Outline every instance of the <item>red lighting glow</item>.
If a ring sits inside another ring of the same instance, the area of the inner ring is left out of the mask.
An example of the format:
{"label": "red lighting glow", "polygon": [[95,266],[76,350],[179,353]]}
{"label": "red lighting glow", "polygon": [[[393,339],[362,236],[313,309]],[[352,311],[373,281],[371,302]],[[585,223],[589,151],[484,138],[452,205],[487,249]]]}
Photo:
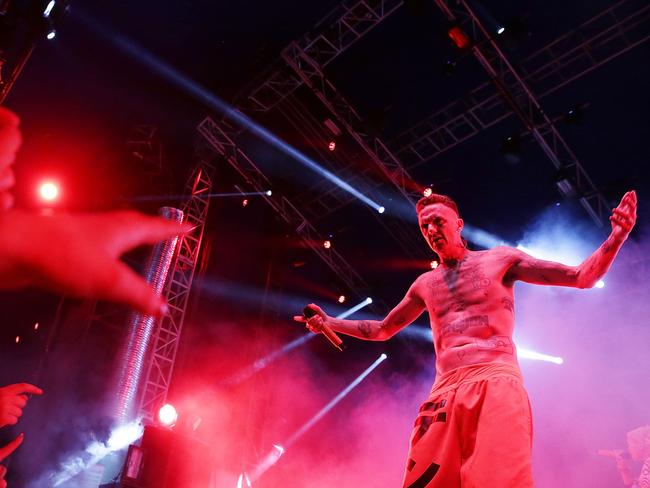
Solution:
{"label": "red lighting glow", "polygon": [[430,262],[431,269],[436,269],[438,267],[439,263],[436,261],[434,260]]}
{"label": "red lighting glow", "polygon": [[331,151],[334,151],[336,149],[336,145],[335,141],[330,141],[328,145],[328,149]]}
{"label": "red lighting glow", "polygon": [[345,295],[340,295],[338,298],[338,302],[340,303],[344,303],[346,300],[346,299]]}
{"label": "red lighting glow", "polygon": [[52,181],[44,181],[39,187],[39,194],[41,199],[48,202],[52,202],[56,200],[59,196],[59,188],[58,184]]}
{"label": "red lighting glow", "polygon": [[423,195],[424,197],[428,197],[432,195],[432,190],[431,188],[427,188],[423,190]]}
{"label": "red lighting glow", "polygon": [[249,202],[248,199],[244,199],[242,202],[242,206],[245,207],[247,206]]}
{"label": "red lighting glow", "polygon": [[17,345],[20,341],[20,336],[16,336],[15,338],[15,342]]}
{"label": "red lighting glow", "polygon": [[323,244],[323,247],[326,249],[330,249],[332,245],[330,240],[325,240]]}
{"label": "red lighting glow", "polygon": [[165,404],[159,409],[158,414],[158,418],[161,423],[165,426],[169,427],[173,426],[176,422],[178,418],[178,414],[175,408],[170,404]]}
{"label": "red lighting glow", "polygon": [[448,30],[448,34],[449,38],[453,41],[457,48],[463,50],[469,47],[470,43],[470,40],[466,33],[458,26],[453,26]]}

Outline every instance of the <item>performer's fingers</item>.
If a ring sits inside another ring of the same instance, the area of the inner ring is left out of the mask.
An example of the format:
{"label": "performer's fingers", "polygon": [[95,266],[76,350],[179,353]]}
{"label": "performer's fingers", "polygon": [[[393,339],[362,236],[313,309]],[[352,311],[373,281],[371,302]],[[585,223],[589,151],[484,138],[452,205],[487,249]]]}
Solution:
{"label": "performer's fingers", "polygon": [[323,316],[325,315],[324,311],[317,305],[313,303],[312,303],[308,305],[308,307],[317,312],[318,315]]}
{"label": "performer's fingers", "polygon": [[96,297],[126,304],[143,313],[151,315],[161,315],[167,312],[168,308],[163,298],[156,294],[152,286],[145,281],[143,277],[138,274],[125,264],[117,260],[112,266],[113,267],[102,282],[95,291]]}
{"label": "performer's fingers", "polygon": [[293,316],[293,320],[295,321],[304,323],[308,321],[307,320],[304,316],[300,315],[296,315],[298,316]]}

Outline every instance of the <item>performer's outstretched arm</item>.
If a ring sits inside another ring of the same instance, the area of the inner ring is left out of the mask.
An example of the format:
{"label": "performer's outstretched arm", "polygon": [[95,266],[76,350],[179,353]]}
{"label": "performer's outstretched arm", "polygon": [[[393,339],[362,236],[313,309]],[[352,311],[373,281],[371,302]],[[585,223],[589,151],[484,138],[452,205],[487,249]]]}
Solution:
{"label": "performer's outstretched arm", "polygon": [[388,340],[400,330],[414,321],[425,310],[425,304],[416,291],[417,279],[400,303],[382,320],[361,320],[339,319],[328,316],[321,308],[314,304],[309,305],[317,314],[307,320],[304,316],[294,316],[294,320],[306,323],[307,328],[313,332],[318,333],[324,324],[336,332],[352,336],[360,339],[376,341]]}
{"label": "performer's outstretched arm", "polygon": [[530,283],[583,288],[590,288],[605,275],[636,222],[637,197],[635,192],[631,191],[625,194],[620,203],[614,210],[610,218],[612,230],[610,234],[600,247],[578,266],[568,266],[558,263],[537,259],[521,251],[513,249],[511,255],[513,263],[506,275],[507,280],[519,280]]}

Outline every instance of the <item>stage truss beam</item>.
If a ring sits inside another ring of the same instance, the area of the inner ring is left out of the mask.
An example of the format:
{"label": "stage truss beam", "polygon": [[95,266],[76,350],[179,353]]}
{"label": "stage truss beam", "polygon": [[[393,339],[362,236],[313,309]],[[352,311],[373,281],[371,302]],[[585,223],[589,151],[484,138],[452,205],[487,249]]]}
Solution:
{"label": "stage truss beam", "polygon": [[138,407],[139,415],[146,421],[152,422],[160,407],[165,404],[170,386],[182,330],[187,310],[189,297],[196,269],[209,208],[209,194],[211,193],[213,168],[209,162],[201,160],[197,165],[186,186],[190,198],[184,201],[181,207],[184,214],[183,221],[196,226],[193,231],[180,237],[177,254],[169,275],[164,295],[169,307],[169,313],[163,316],[160,320],[151,346],[146,375],[141,388],[141,395]]}

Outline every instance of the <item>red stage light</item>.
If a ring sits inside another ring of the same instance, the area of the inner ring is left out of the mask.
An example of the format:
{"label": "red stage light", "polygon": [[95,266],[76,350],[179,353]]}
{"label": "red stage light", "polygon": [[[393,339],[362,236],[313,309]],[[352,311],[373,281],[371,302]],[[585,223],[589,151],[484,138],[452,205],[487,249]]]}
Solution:
{"label": "red stage light", "polygon": [[336,145],[335,141],[330,141],[328,145],[328,149],[331,151],[334,151],[336,149]]}
{"label": "red stage light", "polygon": [[434,260],[430,262],[431,269],[436,269],[438,267],[439,263],[436,261]]}
{"label": "red stage light", "polygon": [[338,299],[339,304],[340,303],[344,303],[346,300],[346,299],[345,295],[340,295]]}
{"label": "red stage light", "polygon": [[60,192],[58,184],[52,181],[46,181],[41,183],[39,187],[39,194],[41,199],[47,202],[52,202],[56,200],[59,196],[59,192]]}
{"label": "red stage light", "polygon": [[470,39],[464,31],[458,26],[452,26],[448,31],[448,35],[449,37],[459,49],[464,50],[470,46]]}
{"label": "red stage light", "polygon": [[170,404],[165,404],[159,409],[158,414],[158,418],[162,425],[168,427],[172,427],[176,422],[178,418],[178,414],[175,408]]}
{"label": "red stage light", "polygon": [[428,197],[432,195],[432,190],[431,188],[427,188],[423,190],[423,195],[424,197]]}
{"label": "red stage light", "polygon": [[325,240],[323,244],[323,247],[326,249],[330,249],[332,244],[331,245],[331,241],[327,240]]}
{"label": "red stage light", "polygon": [[15,338],[15,342],[17,345],[20,341],[20,336],[16,336]]}
{"label": "red stage light", "polygon": [[245,207],[247,206],[249,202],[248,199],[244,199],[242,202],[242,206]]}

